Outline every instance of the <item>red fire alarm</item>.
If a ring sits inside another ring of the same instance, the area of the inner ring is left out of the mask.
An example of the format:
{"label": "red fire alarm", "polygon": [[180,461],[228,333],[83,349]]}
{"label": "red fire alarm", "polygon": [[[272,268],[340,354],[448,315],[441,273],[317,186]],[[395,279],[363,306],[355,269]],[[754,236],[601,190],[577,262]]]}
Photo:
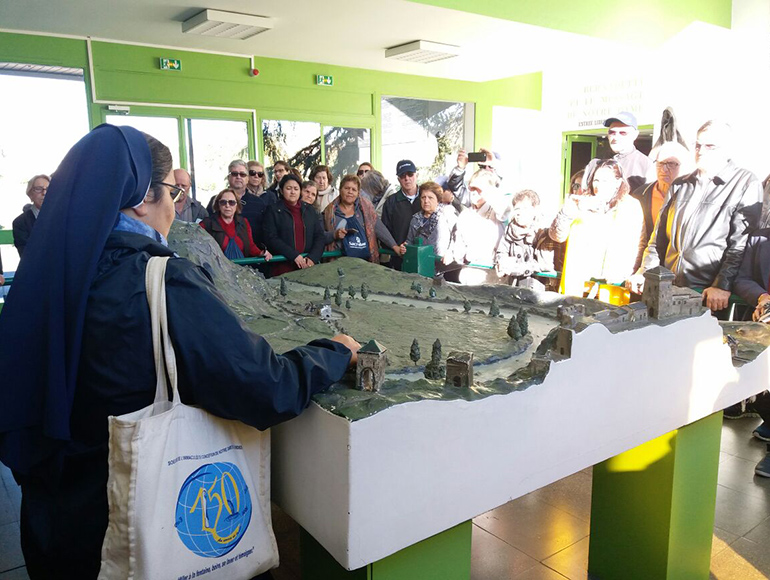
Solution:
{"label": "red fire alarm", "polygon": [[253,68],[249,70],[250,77],[251,76],[255,77],[259,75],[260,73],[259,69]]}

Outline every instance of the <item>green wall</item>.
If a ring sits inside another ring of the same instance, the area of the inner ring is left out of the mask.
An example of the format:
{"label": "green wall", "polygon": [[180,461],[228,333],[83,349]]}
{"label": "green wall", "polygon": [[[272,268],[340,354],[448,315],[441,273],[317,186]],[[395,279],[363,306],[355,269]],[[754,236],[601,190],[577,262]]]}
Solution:
{"label": "green wall", "polygon": [[[257,119],[266,118],[314,121],[351,127],[369,127],[374,130],[373,161],[378,162],[380,147],[380,99],[382,95],[469,102],[475,103],[475,139],[477,146],[490,145],[492,134],[492,107],[499,106],[539,109],[541,105],[542,74],[536,73],[483,83],[450,80],[311,63],[256,57],[254,66],[261,71],[255,78],[249,75],[251,64],[249,58],[97,41],[92,42],[94,79],[89,79],[86,40],[7,33],[0,33],[0,61],[58,65],[85,68],[87,81],[94,83],[97,104],[93,103],[88,84],[91,125],[100,123],[107,104],[123,102],[195,107],[199,116],[207,108],[247,109],[256,111]],[[182,71],[162,71],[159,67],[159,57],[177,58],[182,60]],[[315,74],[334,75],[334,87],[320,87],[315,85]]]}
{"label": "green wall", "polygon": [[585,2],[570,0],[478,0],[471,2],[464,0],[409,0],[414,2],[559,30],[614,40],[629,40],[651,45],[666,40],[696,20],[728,28],[731,24],[732,0],[592,0]]}

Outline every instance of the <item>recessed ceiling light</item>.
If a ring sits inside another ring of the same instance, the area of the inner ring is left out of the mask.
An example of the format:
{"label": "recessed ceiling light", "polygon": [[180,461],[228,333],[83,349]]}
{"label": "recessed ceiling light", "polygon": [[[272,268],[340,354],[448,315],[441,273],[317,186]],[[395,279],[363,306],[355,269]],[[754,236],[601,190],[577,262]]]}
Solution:
{"label": "recessed ceiling light", "polygon": [[419,40],[386,49],[385,54],[386,58],[390,58],[412,62],[422,63],[425,64],[455,57],[460,54],[460,47],[456,46],[421,40]]}
{"label": "recessed ceiling light", "polygon": [[226,38],[245,40],[272,28],[275,24],[274,19],[259,16],[207,9],[182,23],[183,33],[187,33]]}

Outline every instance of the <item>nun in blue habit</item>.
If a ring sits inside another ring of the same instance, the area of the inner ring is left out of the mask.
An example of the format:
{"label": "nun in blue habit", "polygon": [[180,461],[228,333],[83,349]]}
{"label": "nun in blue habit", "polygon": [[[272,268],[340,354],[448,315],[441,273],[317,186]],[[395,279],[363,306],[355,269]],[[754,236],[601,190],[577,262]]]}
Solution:
{"label": "nun in blue habit", "polygon": [[[174,217],[172,160],[169,150],[158,141],[130,127],[101,125],[84,137],[70,150],[53,176],[46,200],[0,317],[0,371],[3,399],[0,409],[0,460],[12,470],[22,489],[21,541],[28,572],[31,579],[88,579],[98,577],[101,547],[108,521],[107,484],[108,417],[134,411],[153,403],[156,379],[144,278],[150,256],[174,256],[165,240]],[[264,339],[245,329],[214,287],[208,272],[177,256],[167,266],[166,285],[170,335],[176,351],[181,401],[262,429],[296,416],[307,406],[313,394],[339,380],[354,359],[358,344],[345,335],[319,340],[277,356]]]}

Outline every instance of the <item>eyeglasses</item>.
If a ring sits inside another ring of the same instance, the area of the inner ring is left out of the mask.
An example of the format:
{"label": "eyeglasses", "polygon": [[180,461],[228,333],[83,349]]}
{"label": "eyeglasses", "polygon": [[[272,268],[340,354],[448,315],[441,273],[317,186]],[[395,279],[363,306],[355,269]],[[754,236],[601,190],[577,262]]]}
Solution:
{"label": "eyeglasses", "polygon": [[221,198],[218,202],[219,205],[223,207],[226,206],[236,206],[238,202],[235,200],[230,199],[226,200]]}
{"label": "eyeglasses", "polygon": [[[248,172],[249,176],[253,176],[251,177],[257,176],[261,178],[264,176],[264,172],[260,171],[253,170],[249,170]],[[231,172],[232,177],[233,176],[237,176],[235,172]],[[243,174],[239,174],[239,175],[244,176]]]}
{"label": "eyeglasses", "polygon": [[367,170],[358,170],[357,172],[357,176],[360,177],[364,176],[364,175],[370,171],[371,170],[365,169]]}
{"label": "eyeglasses", "polygon": [[415,173],[413,172],[405,172],[400,175],[397,177],[402,178],[406,177],[409,178],[414,177]]}
{"label": "eyeglasses", "polygon": [[152,186],[153,185],[161,185],[167,187],[174,203],[177,203],[185,192],[182,188],[163,182],[153,182]]}
{"label": "eyeglasses", "polygon": [[665,162],[656,162],[656,166],[664,168],[667,170],[673,170],[679,168],[680,164],[679,162],[673,161],[669,161]]}
{"label": "eyeglasses", "polygon": [[48,187],[44,186],[35,186],[31,188],[31,191],[38,194],[43,193],[47,191]]}
{"label": "eyeglasses", "polygon": [[229,174],[230,176],[235,178],[236,177],[246,178],[248,175],[247,173],[243,172],[231,171]]}
{"label": "eyeglasses", "polygon": [[579,182],[575,182],[570,185],[570,190],[573,191],[577,191],[581,189],[581,183]]}
{"label": "eyeglasses", "polygon": [[707,149],[705,150],[711,151],[715,150],[719,148],[719,146],[715,144],[704,144],[697,142],[696,141],[695,148],[696,150]]}

